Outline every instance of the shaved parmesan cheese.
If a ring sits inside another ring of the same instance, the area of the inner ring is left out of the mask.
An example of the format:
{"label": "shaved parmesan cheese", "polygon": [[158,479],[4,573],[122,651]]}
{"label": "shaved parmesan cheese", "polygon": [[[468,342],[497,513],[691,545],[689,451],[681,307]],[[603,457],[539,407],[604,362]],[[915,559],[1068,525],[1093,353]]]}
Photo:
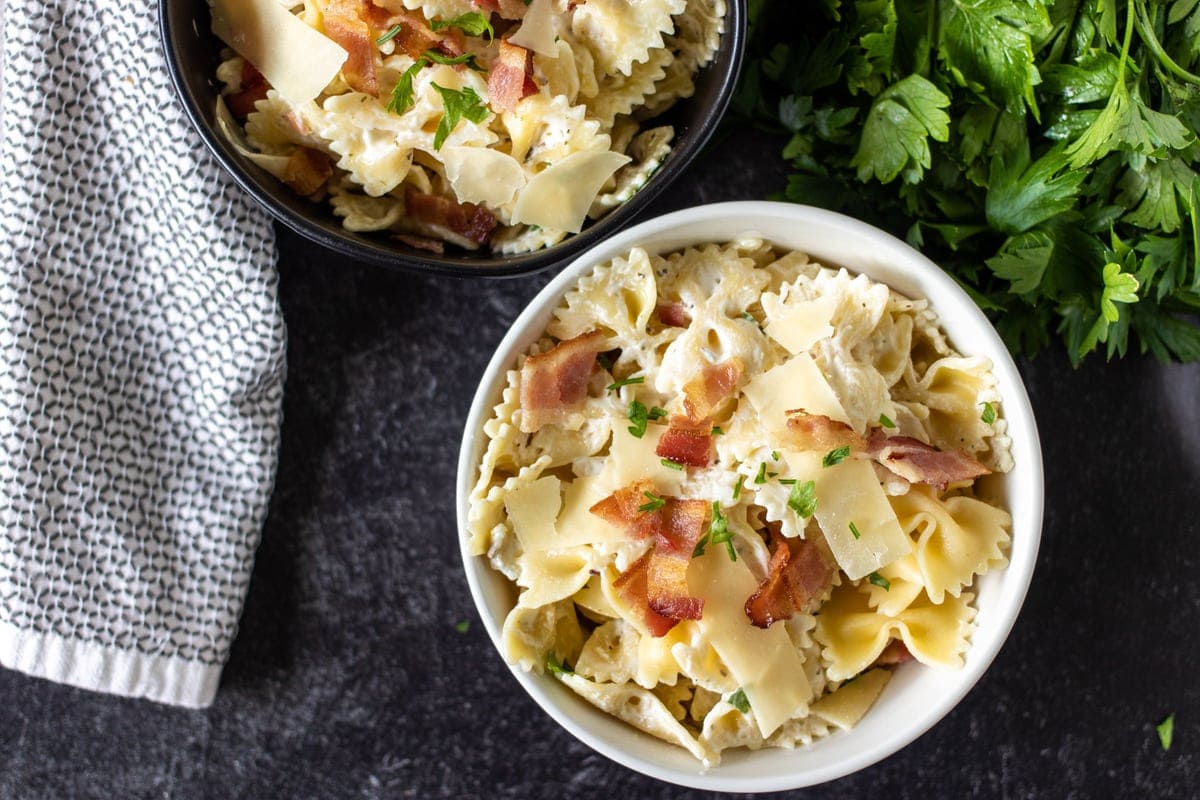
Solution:
{"label": "shaved parmesan cheese", "polygon": [[677,496],[687,473],[662,465],[662,457],[655,453],[661,437],[667,430],[666,426],[652,424],[641,438],[637,438],[620,429],[615,430],[608,460],[600,479],[610,492],[644,478],[652,479],[659,494]]}
{"label": "shaved parmesan cheese", "polygon": [[517,486],[506,495],[504,503],[510,521],[524,552],[528,553],[564,546],[555,541],[555,522],[561,506],[560,480],[553,476],[545,476],[526,484]]}
{"label": "shaved parmesan cheese", "polygon": [[787,361],[753,378],[743,391],[758,414],[762,425],[772,439],[785,441],[789,438],[786,411],[801,408],[811,414],[820,414],[842,422],[849,422],[848,417],[836,395],[811,357],[804,353],[798,353]]}
{"label": "shaved parmesan cheese", "polygon": [[522,572],[517,582],[526,588],[519,597],[519,606],[526,608],[538,608],[572,596],[584,586],[591,576],[591,561],[587,548],[573,548],[568,550],[548,551],[524,554],[517,560]]}
{"label": "shaved parmesan cheese", "polygon": [[542,55],[557,56],[557,33],[554,22],[556,17],[551,0],[533,0],[529,4],[520,26],[516,33],[509,37],[509,42]]}
{"label": "shaved parmesan cheese", "polygon": [[843,730],[850,730],[875,702],[888,682],[892,674],[889,670],[877,668],[862,673],[854,680],[839,687],[836,691],[823,697],[811,706],[810,713],[821,718]]}
{"label": "shaved parmesan cheese", "polygon": [[785,452],[784,457],[793,475],[799,480],[813,480],[815,485],[816,507],[815,516],[840,568],[853,580],[862,578],[911,552],[911,542],[902,529],[870,462],[864,459],[850,458],[830,467],[821,466],[822,454]]}
{"label": "shaved parmesan cheese", "polygon": [[573,153],[532,178],[519,193],[513,215],[514,221],[577,233],[582,229],[586,214],[597,194],[613,172],[631,161],[629,156],[608,151],[593,150]]}
{"label": "shaved parmesan cheese", "polygon": [[802,659],[787,633],[784,625],[775,625],[762,629],[752,625],[740,602],[731,602],[731,598],[748,598],[757,588],[758,583],[747,567],[744,559],[730,562],[721,548],[714,548],[711,553],[692,560],[688,578],[690,593],[705,600],[703,615],[698,624],[747,697],[763,738],[769,737],[785,720],[805,714],[813,693],[805,672]]}
{"label": "shaved parmesan cheese", "polygon": [[444,146],[439,152],[448,178],[456,195],[461,202],[483,203],[495,207],[503,206],[509,203],[526,182],[525,172],[519,162],[507,154],[490,148],[455,146]]}
{"label": "shaved parmesan cheese", "polygon": [[764,309],[767,313],[768,323],[764,329],[766,333],[781,344],[792,354],[807,352],[815,342],[833,335],[833,329],[830,322],[837,306],[837,298],[833,296],[826,296],[810,301],[801,301],[784,304],[771,304],[775,308],[770,308],[766,297],[763,301]]}
{"label": "shaved parmesan cheese", "polygon": [[592,506],[609,495],[611,491],[595,479],[580,478],[567,485],[562,498],[562,510],[557,523],[557,529],[560,533],[556,540],[557,546],[565,547],[583,544],[620,543],[629,539],[625,531],[590,512]]}
{"label": "shaved parmesan cheese", "polygon": [[292,103],[302,103],[316,98],[338,73],[348,56],[347,51],[291,13],[276,0],[212,0],[213,32],[258,69],[272,87],[283,97]]}

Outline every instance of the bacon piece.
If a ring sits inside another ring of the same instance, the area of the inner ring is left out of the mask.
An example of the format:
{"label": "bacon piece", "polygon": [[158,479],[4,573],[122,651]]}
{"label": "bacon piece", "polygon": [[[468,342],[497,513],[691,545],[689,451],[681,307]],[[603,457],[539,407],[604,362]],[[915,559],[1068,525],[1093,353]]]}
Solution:
{"label": "bacon piece", "polygon": [[990,469],[962,450],[943,451],[908,436],[889,436],[880,428],[872,428],[866,443],[866,453],[889,470],[912,483],[922,483],[931,485],[941,491],[951,482],[969,480],[991,473]]}
{"label": "bacon piece", "polygon": [[673,414],[669,419],[668,429],[663,433],[656,448],[656,455],[687,466],[706,467],[711,459],[712,444],[711,423],[708,419],[695,420],[686,415]]}
{"label": "bacon piece", "polygon": [[685,327],[690,324],[691,319],[683,303],[659,301],[656,308],[660,321],[665,325],[673,327]]}
{"label": "bacon piece", "polygon": [[654,484],[651,479],[642,479],[622,488],[591,506],[589,511],[615,526],[623,529],[637,539],[645,539],[655,537],[660,533],[663,523],[662,508],[652,511],[639,510],[650,501],[649,493],[653,494]]}
{"label": "bacon piece", "polygon": [[[733,390],[741,380],[744,372],[742,361],[736,358],[714,365],[706,365],[701,372],[686,383],[683,388],[684,395],[683,406],[688,416],[697,421],[708,420],[719,405],[730,397]],[[707,427],[711,432],[711,424]]]}
{"label": "bacon piece", "polygon": [[710,518],[710,504],[705,500],[667,498],[661,512],[661,526],[656,535],[647,573],[648,583],[647,592],[649,606],[658,614],[676,619],[700,619],[703,613],[704,599],[690,596],[686,576],[696,544],[708,529]]}
{"label": "bacon piece", "polygon": [[426,237],[403,234],[397,234],[394,238],[414,248],[428,251],[440,255],[444,254],[445,248],[442,241]]}
{"label": "bacon piece", "polygon": [[604,335],[598,331],[593,331],[559,343],[549,351],[528,357],[521,368],[521,430],[526,433],[535,432],[545,424],[562,421],[570,411],[581,405],[587,393],[587,386]]}
{"label": "bacon piece", "polygon": [[653,554],[648,551],[645,555],[619,575],[613,584],[614,589],[621,598],[642,617],[642,621],[654,637],[664,636],[677,624],[679,620],[658,613],[650,606],[648,596],[648,567]]}
{"label": "bacon piece", "polygon": [[834,571],[826,562],[823,554],[815,544],[807,540],[796,540],[793,545],[781,535],[773,538],[773,550],[768,566],[768,573],[755,592],[746,600],[744,608],[746,614],[755,626],[765,629],[775,622],[789,618],[797,611],[802,611],[812,599],[824,593],[832,582]]}
{"label": "bacon piece", "polygon": [[885,648],[873,663],[874,667],[898,665],[912,660],[915,658],[901,639],[893,639]]}
{"label": "bacon piece", "polygon": [[533,64],[532,53],[524,48],[509,43],[505,40],[498,40],[498,57],[490,67],[488,78],[488,88],[490,104],[496,111],[511,111],[524,97],[537,93],[538,87],[532,76]]}
{"label": "bacon piece", "polygon": [[375,61],[376,52],[375,35],[368,20],[368,3],[364,0],[324,0],[320,3],[324,24],[325,34],[349,53],[341,71],[343,77],[352,89],[375,97],[379,96],[379,85]]}
{"label": "bacon piece", "polygon": [[231,113],[236,117],[243,120],[251,113],[256,110],[256,103],[260,100],[266,99],[270,86],[263,75],[248,61],[244,60],[240,80],[240,87],[238,91],[225,96],[225,102]]}
{"label": "bacon piece", "polygon": [[866,446],[863,438],[857,434],[849,424],[823,415],[810,413],[802,409],[786,410],[788,430],[793,434],[794,443],[802,449],[829,451],[840,447],[849,446],[853,450],[861,450]]}
{"label": "bacon piece", "polygon": [[453,233],[478,244],[484,244],[497,223],[495,216],[484,206],[471,203],[457,203],[450,199],[439,195],[422,193],[408,186],[405,192],[406,215],[415,220],[448,230]]}
{"label": "bacon piece", "polygon": [[332,165],[328,156],[323,152],[302,146],[297,148],[289,158],[284,170],[283,181],[300,195],[306,197],[314,194],[323,188],[326,182],[333,173]]}

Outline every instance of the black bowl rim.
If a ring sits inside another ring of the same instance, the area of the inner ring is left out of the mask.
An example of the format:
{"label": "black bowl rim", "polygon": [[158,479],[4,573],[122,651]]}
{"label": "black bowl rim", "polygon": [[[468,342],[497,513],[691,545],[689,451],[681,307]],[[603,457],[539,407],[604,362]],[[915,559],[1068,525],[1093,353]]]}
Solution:
{"label": "black bowl rim", "polygon": [[374,239],[344,230],[322,228],[277,200],[274,192],[245,168],[228,143],[207,124],[198,94],[187,82],[180,67],[177,36],[182,35],[179,21],[172,11],[171,0],[159,0],[159,30],[170,80],[191,124],[215,158],[239,186],[274,217],[296,233],[331,250],[360,261],[403,271],[464,277],[509,277],[531,274],[565,264],[607,236],[628,226],[664,189],[682,175],[708,143],[720,123],[732,99],[740,74],[745,51],[747,0],[726,0],[726,29],[716,61],[704,69],[712,69],[726,52],[730,62],[717,90],[715,101],[702,113],[683,144],[677,142],[665,163],[632,197],[583,230],[548,248],[524,254],[460,258],[421,252],[407,254]]}

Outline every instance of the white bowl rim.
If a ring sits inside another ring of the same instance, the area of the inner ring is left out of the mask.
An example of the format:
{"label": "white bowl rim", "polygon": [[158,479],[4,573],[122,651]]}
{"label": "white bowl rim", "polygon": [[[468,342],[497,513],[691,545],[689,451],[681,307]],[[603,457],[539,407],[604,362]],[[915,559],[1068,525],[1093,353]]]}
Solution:
{"label": "white bowl rim", "polygon": [[[953,677],[951,690],[901,721],[892,735],[880,737],[840,759],[802,771],[723,776],[722,764],[705,771],[697,761],[695,770],[679,769],[644,758],[632,748],[622,748],[576,723],[551,695],[568,691],[555,678],[528,673],[511,664],[508,668],[533,700],[574,736],[611,760],[654,778],[687,787],[723,792],[766,792],[804,788],[842,777],[881,761],[912,742],[947,715],[976,684],[1000,650],[1016,620],[1031,581],[1040,542],[1044,501],[1044,479],[1040,442],[1030,401],[1013,359],[985,315],[953,278],[908,244],[871,225],[839,213],[803,205],[770,201],[738,201],[690,207],[649,219],[594,246],[571,262],[526,305],[504,336],[484,372],[467,416],[457,470],[456,514],[461,556],[473,599],[498,654],[503,654],[501,631],[486,602],[482,580],[492,571],[485,558],[470,555],[466,535],[467,507],[483,442],[482,427],[499,396],[507,369],[543,331],[552,309],[581,275],[636,246],[646,245],[652,252],[669,252],[694,243],[721,242],[754,232],[770,242],[780,238],[773,226],[811,226],[875,246],[899,272],[915,271],[911,277],[919,279],[942,323],[952,309],[975,345],[966,353],[990,356],[1000,386],[1016,465],[1006,480],[1014,533],[999,598],[986,608],[995,617],[983,638],[977,630],[961,670],[943,673]],[[876,269],[838,259],[829,263],[810,250],[811,255],[830,266],[842,266],[881,281]],[[797,753],[806,748],[752,751],[745,759],[770,752]],[[813,743],[812,748],[839,736],[852,738],[857,728]],[[682,228],[701,229],[712,233],[679,235]],[[945,331],[952,340],[965,334],[963,328]],[[641,734],[629,727],[631,738]]]}

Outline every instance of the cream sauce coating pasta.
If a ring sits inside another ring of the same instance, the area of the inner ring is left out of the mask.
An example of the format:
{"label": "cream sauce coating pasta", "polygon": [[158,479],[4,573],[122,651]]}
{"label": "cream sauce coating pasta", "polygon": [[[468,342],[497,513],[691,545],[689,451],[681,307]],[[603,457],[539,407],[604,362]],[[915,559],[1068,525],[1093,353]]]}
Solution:
{"label": "cream sauce coating pasta", "polygon": [[[940,480],[891,471],[869,442],[904,443],[922,453],[966,459],[984,471],[1003,473],[1013,465],[1003,418],[1003,396],[987,360],[954,352],[927,301],[903,297],[884,285],[748,236],[660,255],[636,247],[585,275],[565,294],[544,335],[507,374],[507,385],[484,429],[487,441],[467,515],[471,550],[513,581],[519,597],[505,624],[505,658],[530,671],[549,670],[587,702],[692,753],[706,765],[716,764],[726,748],[799,747],[851,727],[869,711],[895,669],[955,669],[971,645],[976,577],[1006,565],[1012,517],[972,478]],[[665,631],[645,614],[656,588],[631,593],[628,584],[663,545],[660,531],[649,538],[600,515],[598,503],[632,484],[653,501],[712,504],[705,536],[686,558],[686,590],[704,603],[699,616],[668,616]],[[519,433],[525,358],[588,335],[598,338],[596,364],[578,409],[530,434]],[[750,618],[749,598],[769,581],[776,551],[789,542],[810,544],[828,568],[826,581],[785,617],[760,626]],[[738,365],[733,382],[704,404],[710,452],[705,464],[679,463],[661,453],[678,416],[696,413],[698,379],[729,363]],[[818,415],[849,444],[841,448],[804,439],[787,421],[797,408]]]}

